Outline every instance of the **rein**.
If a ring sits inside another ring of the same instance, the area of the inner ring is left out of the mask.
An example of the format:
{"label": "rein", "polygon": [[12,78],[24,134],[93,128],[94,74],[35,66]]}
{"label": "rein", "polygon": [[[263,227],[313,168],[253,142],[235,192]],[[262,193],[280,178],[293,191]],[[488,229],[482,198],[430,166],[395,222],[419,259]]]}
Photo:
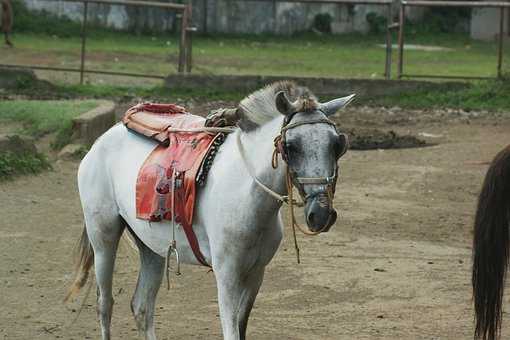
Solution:
{"label": "rein", "polygon": [[293,233],[293,239],[296,253],[297,263],[300,264],[300,251],[296,234],[296,228],[306,235],[313,236],[320,234],[326,227],[329,223],[329,219],[321,229],[317,231],[312,231],[307,228],[303,228],[296,220],[294,209],[295,206],[303,206],[305,202],[299,202],[294,199],[293,194],[293,186],[296,186],[305,200],[309,197],[304,195],[303,184],[325,184],[327,187],[327,197],[330,204],[333,199],[334,187],[336,182],[337,170],[335,169],[333,176],[323,177],[301,177],[293,176],[288,164],[288,156],[283,145],[285,142],[285,132],[290,129],[307,124],[323,123],[332,125],[336,128],[335,124],[327,118],[323,118],[293,123],[289,124],[290,119],[285,120],[279,134],[274,140],[274,149],[271,164],[274,169],[278,168],[278,153],[282,156],[283,160],[287,163],[286,172],[286,183],[288,195],[282,195],[274,191],[261,182],[256,176],[253,169],[247,159],[241,142],[240,133],[237,134],[237,145],[243,162],[249,174],[255,182],[260,188],[278,201],[289,206],[289,217]]}

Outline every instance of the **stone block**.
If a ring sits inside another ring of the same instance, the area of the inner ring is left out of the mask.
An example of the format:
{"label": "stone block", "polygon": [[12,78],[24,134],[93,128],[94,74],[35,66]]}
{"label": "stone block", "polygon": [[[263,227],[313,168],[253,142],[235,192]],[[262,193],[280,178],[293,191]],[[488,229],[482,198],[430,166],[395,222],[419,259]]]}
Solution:
{"label": "stone block", "polygon": [[73,119],[73,132],[72,139],[73,141],[87,145],[92,145],[97,138],[115,124],[115,103],[110,101],[100,101],[99,106],[94,109],[84,113],[81,115]]}

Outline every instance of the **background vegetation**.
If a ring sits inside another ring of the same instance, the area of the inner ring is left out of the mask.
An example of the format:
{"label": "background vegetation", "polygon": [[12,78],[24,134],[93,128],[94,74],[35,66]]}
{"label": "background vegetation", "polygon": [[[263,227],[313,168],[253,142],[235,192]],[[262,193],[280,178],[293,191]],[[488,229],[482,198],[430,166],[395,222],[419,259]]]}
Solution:
{"label": "background vegetation", "polygon": [[0,152],[0,182],[14,177],[19,175],[40,173],[41,171],[51,169],[51,166],[46,157],[39,153],[31,153],[15,154],[11,152]]}

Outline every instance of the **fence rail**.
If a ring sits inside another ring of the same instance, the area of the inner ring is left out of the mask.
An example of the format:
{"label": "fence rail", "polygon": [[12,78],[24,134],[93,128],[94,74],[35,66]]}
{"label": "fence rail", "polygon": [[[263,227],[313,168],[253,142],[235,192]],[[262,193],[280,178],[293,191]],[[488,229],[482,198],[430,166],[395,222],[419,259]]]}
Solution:
{"label": "fence rail", "polygon": [[497,78],[502,78],[503,47],[504,23],[504,8],[510,8],[510,2],[478,1],[441,1],[415,0],[411,1],[403,0],[400,3],[399,17],[398,48],[398,55],[397,78],[400,79],[404,77],[411,78],[439,78],[462,79],[490,79],[494,77],[468,76],[449,76],[429,74],[427,75],[403,74],[404,54],[404,44],[405,8],[413,6],[428,7],[458,7],[481,8],[500,8],[499,23],[498,46],[497,73]]}
{"label": "fence rail", "polygon": [[83,8],[81,36],[80,68],[74,68],[54,67],[34,65],[0,64],[1,67],[16,68],[29,68],[41,70],[46,70],[70,72],[76,72],[80,73],[80,84],[83,84],[84,78],[84,74],[88,73],[93,74],[115,75],[137,77],[164,79],[164,76],[158,75],[139,73],[120,72],[99,70],[93,70],[85,68],[86,56],[87,26],[88,14],[88,7],[89,3],[100,4],[159,8],[177,11],[181,13],[181,22],[179,48],[178,69],[178,73],[191,72],[192,66],[192,47],[191,34],[195,28],[190,27],[192,11],[191,3],[187,4],[182,4],[153,1],[119,0],[60,0],[67,2],[78,2],[83,3]]}
{"label": "fence rail", "polygon": [[[405,44],[404,37],[406,7],[458,7],[481,8],[500,8],[498,44],[497,73],[499,79],[502,75],[503,51],[504,13],[505,8],[510,8],[510,2],[492,1],[460,1],[400,0],[399,5],[399,22],[394,24],[392,8],[394,0],[237,0],[242,2],[253,1],[262,2],[317,3],[367,5],[376,5],[385,6],[387,22],[386,33],[386,51],[384,73],[386,79],[391,79],[392,53],[392,31],[398,29],[398,45],[397,78],[435,78],[468,79],[487,79],[492,77],[470,76],[451,76],[432,74],[407,74],[403,73],[404,63],[404,48]],[[80,68],[69,68],[32,65],[0,64],[1,67],[27,67],[33,69],[72,72],[80,72],[80,83],[83,83],[85,73],[164,79],[164,75],[108,71],[87,69],[85,66],[86,60],[87,24],[88,16],[88,7],[89,3],[99,4],[147,7],[160,8],[179,12],[181,19],[179,45],[178,72],[181,74],[185,72],[191,72],[192,66],[192,41],[191,37],[196,28],[191,27],[192,11],[191,2],[187,4],[181,4],[156,1],[122,0],[59,0],[67,2],[78,2],[83,3],[83,9],[81,39]]]}

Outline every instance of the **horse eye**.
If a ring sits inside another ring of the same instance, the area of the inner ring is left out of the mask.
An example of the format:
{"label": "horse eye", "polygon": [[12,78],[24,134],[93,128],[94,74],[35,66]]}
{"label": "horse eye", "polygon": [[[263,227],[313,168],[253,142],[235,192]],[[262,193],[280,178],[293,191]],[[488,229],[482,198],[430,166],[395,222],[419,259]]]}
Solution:
{"label": "horse eye", "polygon": [[338,159],[339,158],[347,151],[348,144],[347,146],[347,142],[345,135],[340,135],[338,139],[335,141],[334,145],[335,153]]}
{"label": "horse eye", "polygon": [[286,152],[289,153],[293,153],[297,150],[296,149],[295,145],[288,143],[286,143],[285,146]]}

